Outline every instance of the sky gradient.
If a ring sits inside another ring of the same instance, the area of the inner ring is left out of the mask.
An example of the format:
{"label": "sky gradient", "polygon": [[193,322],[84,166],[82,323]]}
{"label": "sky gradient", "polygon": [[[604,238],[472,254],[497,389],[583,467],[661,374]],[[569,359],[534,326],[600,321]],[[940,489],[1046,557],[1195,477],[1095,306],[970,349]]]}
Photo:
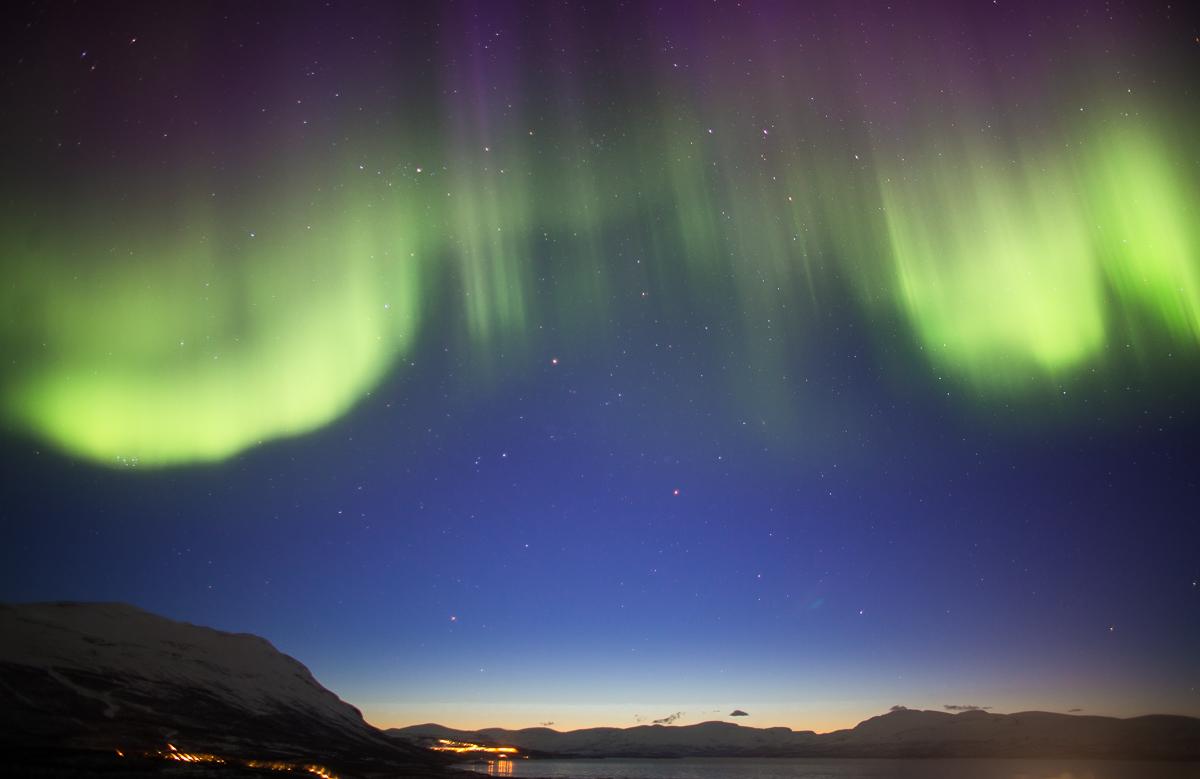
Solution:
{"label": "sky gradient", "polygon": [[742,723],[824,730],[851,725],[894,704],[1200,715],[1200,566],[1196,380],[1200,377],[1200,148],[1196,142],[1200,27],[1175,4],[1069,3],[298,3],[18,5],[4,28],[4,104],[0,226],[0,412],[4,474],[0,599],[123,600],[174,618],[266,636],[378,724],[628,726],[684,711],[683,724],[749,711]]}

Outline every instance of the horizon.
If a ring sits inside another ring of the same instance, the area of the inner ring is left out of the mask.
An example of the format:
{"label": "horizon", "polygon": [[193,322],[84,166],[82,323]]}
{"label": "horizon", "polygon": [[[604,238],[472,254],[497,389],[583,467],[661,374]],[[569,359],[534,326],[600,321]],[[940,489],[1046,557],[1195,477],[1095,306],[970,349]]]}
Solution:
{"label": "horizon", "polygon": [[[515,704],[431,704],[365,707],[324,684],[319,676],[313,675],[317,682],[360,711],[366,723],[381,730],[433,725],[464,731],[476,731],[497,728],[508,730],[547,728],[560,732],[605,728],[627,729],[642,727],[686,727],[699,724],[718,723],[761,729],[784,727],[796,732],[824,734],[851,729],[868,720],[903,711],[952,715],[977,713],[999,715],[1014,715],[1043,713],[1067,716],[1130,719],[1151,716],[1200,717],[1195,714],[1162,710],[1147,710],[1118,713],[1083,709],[1078,706],[1029,705],[1015,702],[1006,707],[969,704],[881,705],[878,709],[855,708],[856,714],[846,714],[849,718],[829,724],[793,724],[777,719],[762,723],[762,712],[780,711],[781,706],[757,705],[742,706],[731,704],[713,709],[711,701],[703,705],[694,703],[685,710],[679,708],[660,719],[633,713],[630,724],[628,711],[666,711],[673,707],[650,703],[622,703],[601,707],[569,706],[568,709],[606,710],[605,719],[580,720],[577,713],[556,721],[537,720],[536,712],[564,711],[563,705],[529,703]],[[128,608],[157,617],[172,619],[134,604],[118,601],[94,601],[66,600],[58,601],[15,603],[7,605],[108,605]],[[514,711],[526,718],[526,724],[502,723],[500,711]],[[495,718],[481,720],[484,724],[463,724],[455,718],[465,716],[488,717],[479,711],[495,713]],[[834,701],[824,707],[811,708],[805,711],[845,710],[851,707],[844,701]],[[389,722],[388,718],[404,717],[397,712],[411,708],[417,720]],[[250,631],[233,631],[233,635],[254,635],[281,651],[269,638]],[[284,652],[285,656],[304,664],[303,659]],[[184,621],[189,625],[210,629],[208,625]],[[419,719],[440,712],[446,716]],[[727,711],[740,711],[740,715],[720,714]],[[747,712],[744,708],[749,708],[758,714]],[[785,710],[796,711],[794,705]]]}
{"label": "horizon", "polygon": [[886,3],[485,2],[29,4],[10,10],[0,95],[12,109],[0,159],[0,467],[3,471],[0,601],[112,600],[199,625],[263,636],[374,723],[440,722],[475,727],[625,727],[743,709],[746,721],[828,733],[912,702],[1125,717],[1161,712],[1200,717],[1200,363],[1200,27],[1173,3],[1092,0]]}
{"label": "horizon", "polygon": [[[461,731],[474,732],[491,729],[510,730],[514,731],[541,728],[545,728],[561,733],[602,728],[612,728],[624,730],[643,727],[682,728],[698,725],[715,723],[755,729],[786,728],[794,732],[813,732],[820,735],[851,729],[867,720],[896,713],[895,709],[867,716],[851,724],[827,728],[801,727],[779,723],[755,724],[739,718],[735,721],[726,716],[687,722],[680,720],[671,723],[643,722],[631,725],[609,724],[588,725],[579,727],[567,727],[565,723],[522,725],[514,726],[496,725],[464,727],[434,720],[398,725],[373,725],[383,730],[411,728],[426,725],[435,725]],[[1125,716],[1079,711],[1056,711],[1038,708],[1024,709],[1012,711],[997,711],[978,708],[955,711],[948,711],[943,708],[904,707],[904,710],[925,713],[945,714],[949,716],[976,713],[1002,716],[1028,714],[1052,714],[1075,717],[1094,717],[1124,719],[1133,719],[1150,716],[1172,716],[1195,717],[1195,715],[1178,714],[1171,712],[1148,712]]]}

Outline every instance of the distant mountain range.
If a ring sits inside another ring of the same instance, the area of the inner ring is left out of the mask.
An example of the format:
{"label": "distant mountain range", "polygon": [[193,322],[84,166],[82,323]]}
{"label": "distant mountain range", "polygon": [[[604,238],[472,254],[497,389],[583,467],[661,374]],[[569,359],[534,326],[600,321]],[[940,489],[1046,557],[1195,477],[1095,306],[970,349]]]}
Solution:
{"label": "distant mountain range", "polygon": [[865,721],[853,728],[824,734],[778,727],[763,729],[716,721],[686,726],[651,725],[626,728],[598,728],[561,732],[546,728],[458,730],[430,723],[386,731],[392,736],[417,745],[433,744],[439,739],[480,744],[512,746],[537,755],[571,757],[910,757],[995,757],[1200,760],[1200,718],[1160,715],[1123,719],[1038,712],[995,714],[982,711],[946,712],[901,709]]}
{"label": "distant mountain range", "polygon": [[[166,619],[123,604],[50,603],[0,606],[0,772],[13,771],[13,766],[58,765],[58,775],[119,770],[122,776],[156,774],[156,753],[197,754],[226,760],[205,765],[215,775],[258,775],[247,762],[328,766],[338,775],[445,776],[442,757],[392,738],[365,722],[359,711],[320,685],[303,665],[255,635],[228,633]],[[113,761],[119,749],[125,758]]]}

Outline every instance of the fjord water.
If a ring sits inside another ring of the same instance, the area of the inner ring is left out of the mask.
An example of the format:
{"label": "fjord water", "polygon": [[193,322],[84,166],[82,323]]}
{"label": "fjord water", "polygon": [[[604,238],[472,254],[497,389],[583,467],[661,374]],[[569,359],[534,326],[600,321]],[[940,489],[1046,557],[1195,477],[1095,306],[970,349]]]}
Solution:
{"label": "fjord water", "polygon": [[991,759],[848,759],[790,758],[690,758],[686,759],[516,760],[473,765],[474,770],[494,776],[526,777],[530,779],[1200,779],[1200,763],[1120,761]]}

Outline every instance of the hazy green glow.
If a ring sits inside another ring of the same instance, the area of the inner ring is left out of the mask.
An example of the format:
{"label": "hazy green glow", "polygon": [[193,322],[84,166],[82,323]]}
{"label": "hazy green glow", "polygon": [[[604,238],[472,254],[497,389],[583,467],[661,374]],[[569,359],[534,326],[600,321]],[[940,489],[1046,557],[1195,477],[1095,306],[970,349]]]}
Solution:
{"label": "hazy green glow", "polygon": [[707,138],[701,127],[694,121],[669,124],[663,142],[670,202],[673,206],[674,225],[687,265],[698,270],[711,269],[724,255],[721,244],[724,215],[715,199],[716,191],[714,184],[715,150],[720,148],[719,144]]}

